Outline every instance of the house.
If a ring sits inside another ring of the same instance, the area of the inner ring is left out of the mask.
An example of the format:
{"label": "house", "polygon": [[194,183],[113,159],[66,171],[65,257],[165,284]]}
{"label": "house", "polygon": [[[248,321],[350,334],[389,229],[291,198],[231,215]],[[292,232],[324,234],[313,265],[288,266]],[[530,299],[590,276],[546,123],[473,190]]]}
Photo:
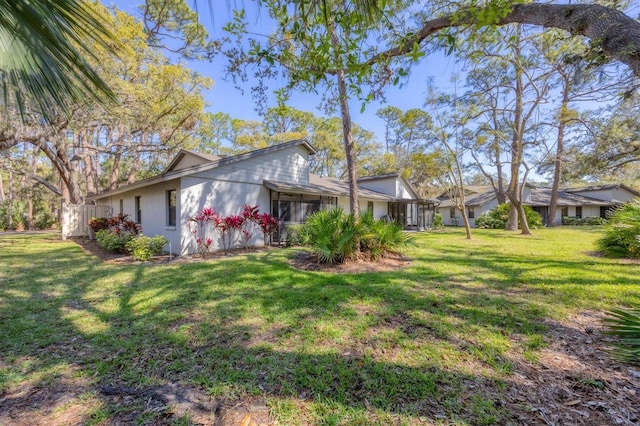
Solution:
{"label": "house", "polygon": [[[309,158],[317,152],[306,140],[296,140],[233,156],[219,157],[181,150],[160,175],[111,190],[92,197],[95,204],[110,206],[112,214],[125,213],[142,226],[145,235],[164,235],[171,243],[173,253],[186,254],[196,251],[195,240],[189,229],[188,219],[206,207],[213,207],[222,215],[239,214],[242,205],[258,205],[261,212],[269,212],[279,220],[278,238],[285,238],[287,225],[304,222],[307,215],[318,210],[339,207],[349,210],[349,190],[347,182],[315,175],[309,171]],[[362,178],[359,182],[359,202],[361,210],[368,209],[378,218],[387,216],[402,223],[409,229],[419,229],[431,225],[434,209],[433,204],[421,199],[409,183],[396,174]],[[261,235],[255,235],[249,243],[256,246],[263,242]],[[211,250],[223,248],[220,240],[213,242]]]}
{"label": "house", "polygon": [[[550,216],[549,207],[551,196],[551,188],[537,186],[530,184],[526,184],[523,193],[523,204],[531,207],[535,211],[541,214],[544,225],[549,224],[552,216],[555,224],[562,224],[562,217],[575,217],[579,218],[590,217],[606,217],[611,209],[637,197],[640,197],[640,192],[622,184],[612,184],[573,188],[564,188],[559,190],[556,211]],[[494,189],[490,186],[471,186],[465,188],[465,200],[467,215],[472,226],[476,225],[474,220],[480,215],[494,209],[498,204]],[[435,210],[442,215],[445,224],[456,226],[463,224],[460,212],[456,209],[452,199],[445,194],[438,198],[440,203]]]}

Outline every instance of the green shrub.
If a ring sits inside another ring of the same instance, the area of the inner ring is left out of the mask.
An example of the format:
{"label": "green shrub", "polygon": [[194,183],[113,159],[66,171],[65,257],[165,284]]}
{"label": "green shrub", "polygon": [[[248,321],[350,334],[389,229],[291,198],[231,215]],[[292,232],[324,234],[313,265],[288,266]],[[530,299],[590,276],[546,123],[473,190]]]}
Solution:
{"label": "green shrub", "polygon": [[129,240],[126,244],[126,250],[131,253],[135,260],[144,261],[148,260],[153,256],[161,253],[164,246],[168,244],[169,241],[162,235],[157,235],[153,237],[149,237],[141,234]]}
{"label": "green shrub", "polygon": [[358,230],[353,215],[348,215],[340,208],[334,208],[329,210],[315,212],[308,216],[305,225],[305,231],[308,236],[310,249],[317,257],[320,262],[332,264],[341,263],[348,259],[353,257],[357,250],[357,244]]}
{"label": "green shrub", "polygon": [[358,227],[358,233],[360,237],[360,248],[363,253],[367,253],[373,261],[383,256],[388,253],[399,253],[413,243],[414,239],[412,235],[404,231],[402,226],[396,222],[390,222],[380,219],[374,219],[372,212],[368,211],[361,215]]}
{"label": "green shrub", "polygon": [[51,228],[54,222],[54,219],[49,211],[41,210],[36,213],[34,220],[34,224],[35,228],[40,229],[47,229]]}
{"label": "green shrub", "polygon": [[630,201],[617,208],[610,217],[605,229],[605,236],[599,240],[598,245],[600,250],[610,257],[629,257],[636,258],[640,257],[640,202],[636,201]]}
{"label": "green shrub", "polygon": [[[509,203],[504,203],[499,205],[495,208],[479,216],[475,221],[476,226],[480,228],[497,229],[505,229],[508,220],[510,205]],[[542,226],[542,216],[530,207],[525,205],[523,207],[529,228],[537,228]]]}
{"label": "green shrub", "polygon": [[609,312],[609,317],[604,319],[607,324],[609,329],[609,333],[620,338],[619,342],[616,346],[614,353],[618,358],[624,361],[640,365],[640,306],[636,306],[635,308],[630,310],[614,309]]}
{"label": "green shrub", "polygon": [[129,241],[135,236],[127,232],[122,232],[118,233],[112,232],[108,230],[101,230],[96,233],[96,240],[99,246],[109,251],[120,253],[127,253],[126,246]]}
{"label": "green shrub", "polygon": [[288,246],[307,245],[309,242],[309,236],[306,228],[304,224],[296,224],[292,225],[288,225],[286,228],[286,245]]}
{"label": "green shrub", "polygon": [[438,213],[436,213],[435,212],[433,221],[432,226],[433,229],[440,229],[444,228],[444,220],[442,214]]}
{"label": "green shrub", "polygon": [[566,216],[562,216],[562,224],[569,226],[592,226],[603,225],[607,223],[607,220],[598,216],[581,218]]}

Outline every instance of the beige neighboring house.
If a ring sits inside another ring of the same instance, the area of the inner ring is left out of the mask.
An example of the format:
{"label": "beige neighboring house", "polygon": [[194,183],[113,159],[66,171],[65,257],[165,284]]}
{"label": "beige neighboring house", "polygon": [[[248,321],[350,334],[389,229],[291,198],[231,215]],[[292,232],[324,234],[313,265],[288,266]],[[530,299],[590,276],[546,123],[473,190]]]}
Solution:
{"label": "beige neighboring house", "polygon": [[[306,140],[296,140],[233,156],[219,157],[181,150],[161,174],[93,196],[91,200],[97,205],[108,206],[112,214],[124,213],[141,225],[145,235],[164,235],[171,243],[172,253],[187,254],[196,251],[195,239],[189,230],[188,219],[205,207],[215,208],[220,215],[238,215],[243,205],[258,205],[261,213],[269,212],[280,221],[279,238],[285,238],[287,225],[304,222],[307,215],[318,210],[339,207],[349,210],[349,190],[347,182],[318,176],[309,172],[309,158],[317,152]],[[359,180],[359,203],[361,211],[369,208],[376,218],[389,217],[400,222],[408,229],[421,229],[430,226],[434,211],[433,203],[421,199],[409,183],[397,175],[369,176]],[[249,244],[256,246],[263,244],[262,235],[257,231]],[[215,238],[212,250],[221,249],[221,241]]]}
{"label": "beige neighboring house", "polygon": [[[575,217],[579,218],[592,217],[606,217],[611,209],[635,198],[640,197],[640,192],[622,184],[616,184],[598,185],[574,188],[564,188],[559,190],[557,208],[552,216],[549,211],[549,207],[551,196],[551,188],[543,187],[527,184],[523,192],[523,203],[542,215],[544,225],[548,225],[552,218],[557,225],[562,224],[562,217]],[[470,186],[465,188],[466,213],[472,226],[475,226],[475,221],[480,215],[494,209],[498,204],[494,189],[490,186]],[[460,213],[455,207],[452,199],[445,194],[438,197],[440,203],[435,210],[442,215],[445,225],[454,226],[463,226],[463,220]]]}

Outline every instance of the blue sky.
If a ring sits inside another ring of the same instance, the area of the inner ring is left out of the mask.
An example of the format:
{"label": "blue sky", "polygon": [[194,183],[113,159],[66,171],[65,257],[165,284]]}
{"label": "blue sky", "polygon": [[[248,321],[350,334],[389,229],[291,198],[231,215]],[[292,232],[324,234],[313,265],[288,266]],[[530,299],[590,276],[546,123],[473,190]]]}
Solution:
{"label": "blue sky", "polygon": [[[390,86],[386,93],[386,104],[375,102],[368,104],[364,112],[360,113],[361,102],[354,100],[350,106],[353,122],[368,130],[374,131],[382,143],[383,123],[376,115],[376,111],[385,105],[392,105],[404,110],[412,108],[423,108],[428,79],[432,79],[440,90],[451,86],[450,76],[459,71],[460,66],[456,64],[454,58],[438,53],[428,57],[413,67],[408,79],[397,86]],[[246,85],[244,93],[235,88],[235,84],[223,80],[224,58],[215,58],[213,62],[190,61],[185,65],[201,74],[210,77],[214,82],[214,86],[205,92],[205,99],[208,105],[207,110],[213,112],[224,112],[234,118],[259,121],[262,119],[255,110],[250,91],[250,81]],[[207,7],[201,7],[201,22],[214,38],[223,35],[222,28],[232,15],[233,2],[214,0],[213,23]],[[301,110],[310,111],[319,116],[324,115],[318,108],[321,100],[320,95],[300,93],[293,96],[288,105]],[[256,22],[255,31],[262,33],[268,33],[269,22],[265,12],[260,13],[256,5],[251,2],[239,2],[240,7],[245,6],[250,22]],[[141,16],[136,8],[143,1],[111,0],[101,0],[106,6],[113,5],[137,17]],[[279,88],[276,81],[270,89],[275,90]]]}

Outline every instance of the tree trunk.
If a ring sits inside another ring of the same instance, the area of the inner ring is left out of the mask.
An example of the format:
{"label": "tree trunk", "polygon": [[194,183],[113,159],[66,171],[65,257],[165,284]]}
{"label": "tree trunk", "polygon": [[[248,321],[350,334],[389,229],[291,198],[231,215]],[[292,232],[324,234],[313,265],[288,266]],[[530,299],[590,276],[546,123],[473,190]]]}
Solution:
{"label": "tree trunk", "polygon": [[12,165],[9,165],[8,172],[8,179],[9,193],[7,209],[8,221],[8,230],[14,230],[13,215],[14,190],[13,188],[14,182],[13,176]]}
{"label": "tree trunk", "polygon": [[96,161],[96,151],[94,150],[89,142],[89,131],[83,130],[79,135],[82,151],[82,161],[84,166],[87,195],[95,195],[98,191],[97,187],[98,183],[97,175],[97,171],[95,167]]}
{"label": "tree trunk", "polygon": [[515,79],[515,90],[514,97],[515,104],[512,129],[511,156],[511,173],[508,191],[508,197],[511,203],[509,217],[505,229],[514,231],[518,229],[518,213],[521,209],[519,195],[519,171],[522,160],[522,148],[523,130],[522,126],[523,108],[523,70],[519,63],[521,56],[520,41],[521,30],[519,26],[516,33],[517,40],[513,43],[513,48]]}
{"label": "tree trunk", "polygon": [[[6,198],[5,194],[4,183],[3,174],[1,173],[2,167],[0,167],[0,203],[2,203],[4,202]],[[3,164],[1,163],[0,163],[1,166]]]}
{"label": "tree trunk", "polygon": [[[349,188],[350,206],[350,211],[354,216],[355,220],[358,220],[359,212],[358,190],[356,172],[356,155],[352,132],[352,126],[349,108],[347,87],[346,82],[345,70],[341,67],[336,74],[338,86],[339,101],[343,127],[343,138],[344,142],[347,166]],[[336,55],[340,48],[340,44],[334,22],[330,20],[328,26],[330,31],[332,46]]]}
{"label": "tree trunk", "polygon": [[561,181],[564,150],[564,141],[566,122],[566,110],[567,112],[569,102],[570,82],[564,74],[563,76],[563,97],[559,117],[559,123],[558,127],[556,152],[554,162],[554,173],[551,196],[548,215],[550,219],[548,221],[547,226],[553,227],[557,225],[555,221],[559,188]]}
{"label": "tree trunk", "polygon": [[[31,230],[35,229],[34,207],[33,204],[33,187],[36,182],[32,182],[29,186],[28,193],[28,229]],[[35,146],[32,147],[31,164],[31,176],[35,176],[37,173],[37,159],[39,148]]]}

